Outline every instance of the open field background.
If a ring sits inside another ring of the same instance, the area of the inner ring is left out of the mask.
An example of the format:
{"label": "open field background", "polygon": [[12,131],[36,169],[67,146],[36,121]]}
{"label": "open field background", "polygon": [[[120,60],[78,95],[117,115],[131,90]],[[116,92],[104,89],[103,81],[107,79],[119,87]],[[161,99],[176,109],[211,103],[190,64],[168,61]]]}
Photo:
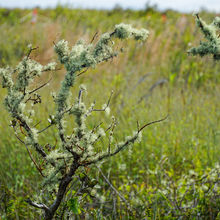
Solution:
{"label": "open field background", "polygon": [[[106,161],[100,166],[104,174],[129,203],[132,208],[131,212],[127,212],[127,206],[109,186],[97,168],[89,169],[89,174],[99,182],[96,195],[99,199],[88,198],[78,203],[82,211],[81,217],[87,215],[88,219],[141,219],[148,217],[152,219],[215,219],[220,218],[220,189],[219,185],[220,135],[220,63],[213,61],[211,57],[192,57],[187,55],[187,49],[198,44],[202,36],[196,27],[193,16],[170,11],[166,11],[166,16],[150,8],[144,11],[133,11],[117,9],[110,11],[80,10],[70,10],[66,8],[58,7],[54,10],[39,10],[38,22],[33,26],[26,15],[31,12],[27,10],[12,10],[0,9],[0,66],[16,65],[27,52],[26,46],[31,43],[40,48],[32,53],[32,57],[43,64],[56,59],[53,49],[53,42],[62,39],[68,40],[72,45],[82,38],[89,43],[96,32],[100,34],[113,29],[114,25],[122,22],[131,24],[136,27],[144,27],[150,31],[150,36],[146,43],[140,44],[131,41],[117,42],[117,48],[124,47],[124,52],[110,62],[98,66],[88,71],[77,79],[76,85],[72,92],[77,94],[80,83],[86,84],[88,92],[85,103],[95,100],[99,107],[106,102],[112,90],[114,90],[111,106],[111,114],[117,118],[118,122],[115,139],[119,140],[135,130],[137,119],[141,124],[170,115],[166,121],[149,127],[143,132],[143,141],[132,148]],[[23,200],[29,195],[35,192],[39,185],[41,178],[27,155],[25,147],[21,145],[13,135],[13,131],[10,127],[10,116],[0,104],[0,216],[4,219],[36,219],[39,214],[36,210],[32,210]],[[43,99],[42,105],[38,107],[36,121],[42,121],[38,128],[47,126],[47,116],[53,112],[53,101],[50,93],[57,90],[64,75],[64,70],[61,65],[59,71],[42,76],[35,84],[39,85],[52,77],[51,83],[40,92]],[[92,127],[101,121],[105,123],[110,122],[105,113],[95,115],[90,122]],[[51,128],[47,134],[41,137],[41,141],[56,142],[56,136]],[[201,11],[201,18],[211,22],[216,15]],[[3,102],[5,91],[0,88],[0,101]],[[67,128],[71,131],[71,121]],[[102,147],[103,142],[98,147]]]}

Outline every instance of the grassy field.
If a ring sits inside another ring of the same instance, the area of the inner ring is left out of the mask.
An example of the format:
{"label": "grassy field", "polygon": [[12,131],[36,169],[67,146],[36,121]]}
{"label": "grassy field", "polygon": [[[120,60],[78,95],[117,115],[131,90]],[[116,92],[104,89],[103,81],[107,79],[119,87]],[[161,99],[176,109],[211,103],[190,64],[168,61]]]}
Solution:
{"label": "grassy field", "polygon": [[[85,84],[88,91],[85,103],[95,100],[99,107],[107,101],[112,89],[114,93],[111,104],[111,114],[117,118],[118,124],[115,133],[115,141],[119,140],[135,130],[137,119],[141,124],[162,118],[168,114],[168,119],[158,124],[148,127],[143,133],[143,138],[142,142],[114,157],[100,164],[102,172],[96,167],[92,168],[87,171],[90,176],[98,181],[94,199],[91,195],[85,198],[77,197],[81,214],[73,214],[76,219],[208,219],[220,219],[220,169],[219,164],[220,156],[220,63],[213,61],[211,57],[192,57],[187,55],[187,50],[198,43],[202,38],[191,14],[182,14],[167,10],[166,15],[151,9],[143,11],[135,11],[116,9],[112,11],[78,10],[70,10],[66,8],[58,7],[54,10],[40,10],[37,23],[33,25],[27,15],[31,12],[27,10],[0,10],[0,66],[16,65],[27,52],[26,46],[31,43],[40,48],[32,53],[32,57],[43,64],[56,59],[53,49],[53,43],[61,39],[66,39],[73,45],[77,40],[82,38],[89,43],[96,32],[99,34],[112,29],[114,25],[122,22],[131,24],[136,27],[145,27],[151,32],[147,43],[139,44],[132,41],[118,42],[118,48],[125,48],[123,53],[113,60],[88,71],[77,79],[76,85],[72,92],[76,94],[81,83]],[[41,178],[28,156],[25,147],[17,141],[10,126],[10,118],[3,105],[0,105],[1,115],[0,132],[0,216],[4,219],[38,219],[39,212],[31,208],[24,202],[24,198],[39,191]],[[47,124],[48,115],[53,112],[53,101],[50,93],[56,90],[60,85],[60,81],[65,74],[62,65],[59,71],[41,77],[35,84],[39,85],[52,77],[52,82],[40,92],[44,102],[37,108],[36,121],[41,120],[40,128]],[[92,126],[102,121],[106,124],[110,120],[103,112],[94,116],[90,122]],[[54,131],[50,128],[47,135],[39,137],[41,141],[56,142]],[[210,22],[216,15],[201,11],[201,17]],[[105,180],[102,174],[106,176],[125,200],[121,199]],[[0,99],[2,104],[6,90],[0,89]],[[71,131],[71,120],[67,128]]]}

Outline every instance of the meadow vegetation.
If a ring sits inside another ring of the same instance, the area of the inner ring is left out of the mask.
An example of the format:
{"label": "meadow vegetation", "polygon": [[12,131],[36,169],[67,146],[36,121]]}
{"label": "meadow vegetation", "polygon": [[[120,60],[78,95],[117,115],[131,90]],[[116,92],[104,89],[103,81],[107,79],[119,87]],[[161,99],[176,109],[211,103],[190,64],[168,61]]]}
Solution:
{"label": "meadow vegetation", "polygon": [[[150,34],[147,42],[142,44],[129,40],[125,42],[116,42],[122,53],[118,57],[89,70],[77,78],[75,87],[71,89],[72,93],[78,94],[79,84],[85,84],[89,92],[84,102],[92,103],[95,98],[97,106],[102,106],[113,89],[114,92],[110,103],[111,114],[117,118],[117,126],[115,132],[115,141],[120,140],[134,131],[137,126],[137,120],[141,124],[162,118],[169,113],[169,118],[163,122],[148,127],[143,132],[142,142],[116,156],[111,158],[92,168],[88,167],[75,179],[73,188],[57,214],[60,219],[64,210],[68,211],[64,214],[80,219],[141,219],[145,218],[154,219],[220,219],[220,189],[219,185],[220,167],[219,163],[220,143],[220,85],[220,63],[209,57],[194,57],[187,54],[188,49],[198,44],[202,37],[191,14],[181,14],[173,11],[159,12],[151,8],[141,11],[134,11],[117,9],[110,11],[78,10],[58,7],[54,10],[39,10],[39,16],[36,24],[31,24],[30,19],[25,17],[31,11],[27,10],[0,10],[0,66],[15,65],[27,54],[27,45],[31,44],[40,48],[32,52],[31,57],[44,65],[56,59],[53,49],[53,42],[57,42],[61,39],[67,39],[73,46],[80,38],[89,43],[97,32],[94,42],[100,34],[113,29],[114,25],[122,22],[131,24],[138,28],[145,28],[149,30]],[[31,208],[24,200],[39,188],[41,177],[28,156],[25,148],[13,135],[13,130],[10,126],[10,117],[1,104],[0,141],[0,214],[3,219],[37,219],[40,211]],[[40,85],[52,78],[49,85],[41,90],[42,104],[37,108],[36,121],[40,120],[39,129],[48,126],[48,118],[54,107],[53,99],[50,94],[58,89],[66,71],[60,66],[58,71],[45,74],[35,81],[35,85]],[[104,112],[93,116],[90,121],[92,127],[100,121],[109,124],[109,118]],[[52,126],[45,135],[40,138],[41,143],[58,141]],[[210,23],[216,15],[202,11],[199,16]],[[87,187],[84,191],[78,192],[80,178],[87,178]],[[2,103],[6,94],[5,90],[1,88],[0,98]],[[71,131],[71,125],[66,129]]]}

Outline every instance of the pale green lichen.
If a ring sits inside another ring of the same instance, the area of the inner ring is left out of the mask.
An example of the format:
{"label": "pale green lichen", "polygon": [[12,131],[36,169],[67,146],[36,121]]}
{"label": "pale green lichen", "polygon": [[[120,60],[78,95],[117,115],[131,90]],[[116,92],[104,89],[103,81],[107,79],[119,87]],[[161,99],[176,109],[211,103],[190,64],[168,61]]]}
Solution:
{"label": "pale green lichen", "polygon": [[[95,103],[92,103],[88,109],[83,102],[83,94],[86,90],[85,86],[81,84],[78,98],[73,106],[69,103],[71,93],[70,90],[74,85],[76,77],[86,68],[93,67],[97,64],[106,61],[114,57],[119,53],[113,49],[113,38],[125,39],[126,38],[133,38],[136,40],[145,40],[149,32],[143,29],[139,30],[135,29],[128,25],[121,24],[115,27],[115,30],[111,33],[106,33],[102,35],[96,44],[87,44],[81,40],[77,44],[70,48],[67,41],[62,40],[55,44],[54,48],[60,62],[65,65],[66,73],[58,93],[53,97],[56,104],[56,110],[55,115],[50,115],[48,119],[49,125],[44,130],[48,129],[53,125],[57,126],[58,133],[60,137],[60,141],[53,146],[47,143],[42,149],[46,151],[42,153],[45,163],[43,173],[44,178],[43,187],[47,188],[51,192],[58,187],[60,181],[70,169],[74,163],[78,163],[78,166],[82,166],[89,161],[97,162],[106,156],[106,152],[110,154],[104,146],[101,150],[96,148],[96,144],[105,136],[107,131],[110,133],[109,141],[113,142],[113,129],[116,123],[114,117],[110,130],[105,130],[101,126],[101,122],[98,126],[91,128],[87,127],[86,121],[87,117],[94,111],[105,111],[108,115],[110,112],[109,103],[104,105],[102,110],[94,110]],[[22,121],[21,128],[22,135],[25,135],[23,142],[27,146],[35,147],[36,151],[39,152],[38,136],[43,130],[37,130],[31,122],[31,118],[34,114],[34,110],[26,109],[30,106],[33,107],[33,103],[27,104],[27,102],[33,100],[31,96],[32,94],[38,97],[34,89],[30,90],[29,85],[33,81],[35,77],[40,76],[42,72],[55,70],[56,66],[55,61],[44,66],[33,60],[27,55],[13,70],[9,68],[0,68],[0,74],[2,77],[2,86],[9,91],[5,99],[5,105],[11,116],[18,121]],[[75,120],[73,132],[67,135],[65,133],[65,122],[64,117],[69,115],[73,116]],[[124,142],[116,146],[120,150],[134,143],[139,137],[139,133],[138,132],[126,138]]]}
{"label": "pale green lichen", "polygon": [[99,128],[97,132],[98,136],[103,137],[106,135],[106,134],[103,128]]}
{"label": "pale green lichen", "polygon": [[43,67],[43,71],[51,71],[56,69],[57,63],[56,62],[53,62],[49,63]]}
{"label": "pale green lichen", "polygon": [[139,40],[143,41],[146,40],[149,34],[149,30],[148,32],[147,30],[142,28],[142,29],[139,30],[134,28],[130,25],[122,23],[120,24],[115,26],[115,33],[114,35],[120,39],[124,39],[131,38],[133,37],[135,40]]}
{"label": "pale green lichen", "polygon": [[32,80],[33,82],[34,77],[36,76],[40,76],[42,72],[43,68],[43,66],[37,62],[33,60],[24,58],[18,65],[17,68],[18,75],[17,76],[16,86],[16,90],[21,90],[27,87]]}
{"label": "pale green lichen", "polygon": [[7,88],[11,89],[13,86],[14,85],[11,74],[12,71],[11,68],[7,67],[5,68],[0,68],[0,76],[2,76],[2,86],[3,88]]}
{"label": "pale green lichen", "polygon": [[210,54],[214,56],[212,57],[216,60],[220,60],[220,40],[218,32],[220,28],[220,18],[218,17],[216,17],[212,23],[208,25],[205,21],[203,21],[197,14],[196,16],[196,23],[197,25],[201,30],[207,40],[208,41],[202,42],[199,43],[201,44],[197,47],[192,48],[189,50],[188,51],[189,54],[196,55],[204,56]]}
{"label": "pale green lichen", "polygon": [[64,40],[62,40],[58,42],[54,47],[56,53],[57,53],[59,61],[64,64],[68,61],[69,51],[70,53],[69,49],[68,42]]}
{"label": "pale green lichen", "polygon": [[213,22],[213,26],[214,25],[218,28],[220,28],[220,17],[216,17]]}
{"label": "pale green lichen", "polygon": [[59,41],[54,47],[59,59],[61,63],[63,63],[67,71],[65,78],[62,83],[56,99],[57,107],[57,112],[56,117],[58,121],[61,121],[62,110],[63,112],[67,106],[67,100],[69,96],[69,89],[73,86],[76,76],[77,72],[78,72],[85,68],[94,67],[98,63],[105,61],[117,56],[118,52],[114,51],[112,47],[114,45],[109,45],[112,41],[112,37],[123,39],[132,37],[136,40],[145,40],[148,36],[148,31],[144,29],[138,30],[133,28],[129,25],[120,24],[115,26],[115,30],[112,34],[108,33],[101,35],[100,39],[95,46],[91,44],[86,45],[83,41],[79,41],[76,45],[72,47],[71,52],[70,50],[67,41],[63,40]]}

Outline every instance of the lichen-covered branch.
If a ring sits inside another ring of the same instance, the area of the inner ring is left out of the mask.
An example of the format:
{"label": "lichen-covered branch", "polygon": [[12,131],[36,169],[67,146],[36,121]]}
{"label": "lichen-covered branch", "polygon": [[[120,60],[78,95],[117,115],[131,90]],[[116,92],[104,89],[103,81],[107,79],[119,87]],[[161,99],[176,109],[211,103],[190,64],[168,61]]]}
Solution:
{"label": "lichen-covered branch", "polygon": [[206,22],[202,20],[198,14],[195,15],[196,19],[196,23],[197,25],[201,30],[203,34],[207,41],[204,42],[200,42],[200,44],[198,47],[194,47],[189,50],[188,53],[194,55],[194,56],[197,55],[203,56],[208,55],[213,55],[214,60],[220,60],[220,40],[219,36],[220,24],[220,17],[216,17],[211,24],[207,24]]}
{"label": "lichen-covered branch", "polygon": [[[81,86],[75,103],[70,103],[70,90],[74,85],[76,77],[80,75],[91,67],[95,67],[98,64],[109,60],[117,56],[119,52],[114,49],[114,38],[123,39],[146,40],[148,36],[148,31],[144,29],[138,30],[126,24],[120,24],[115,26],[114,31],[102,35],[96,44],[92,44],[93,40],[88,44],[82,41],[77,42],[73,47],[69,46],[67,41],[63,40],[53,44],[60,63],[64,65],[66,72],[64,79],[61,83],[60,88],[54,98],[56,106],[54,115],[50,115],[48,120],[50,124],[41,130],[37,130],[31,119],[27,114],[27,103],[38,104],[42,102],[41,96],[37,92],[49,83],[49,81],[34,89],[30,89],[30,85],[33,80],[44,72],[48,71],[55,70],[56,63],[50,63],[44,66],[30,58],[31,52],[37,48],[30,48],[26,57],[13,69],[8,67],[0,69],[0,74],[2,78],[2,87],[8,90],[5,100],[5,105],[13,120],[11,124],[17,136],[20,140],[27,148],[33,162],[43,178],[42,185],[42,190],[48,193],[50,199],[46,201],[51,205],[44,204],[42,196],[38,196],[38,201],[34,202],[29,199],[25,201],[30,205],[43,210],[45,219],[52,219],[60,205],[64,197],[68,187],[79,167],[83,167],[94,164],[104,159],[115,155],[128,146],[132,145],[141,138],[141,131],[144,127],[137,131],[132,135],[127,137],[124,141],[118,144],[113,143],[113,132],[116,125],[114,118],[109,129],[104,130],[101,123],[91,129],[87,126],[86,120],[92,113],[105,111],[109,113],[109,109],[112,93],[103,108],[95,109],[95,103],[93,103],[87,108],[82,98],[86,89],[84,86]],[[42,147],[38,141],[38,136],[45,132],[55,124],[60,140],[59,145],[53,148],[51,144],[47,143]],[[65,117],[74,117],[75,121],[75,126],[71,135],[68,135],[65,129]],[[38,164],[31,155],[30,151],[31,147],[40,155],[43,160],[43,165],[39,167]],[[107,137],[109,144],[98,151],[96,147],[100,140]],[[18,130],[25,137],[22,141],[17,134]]]}

